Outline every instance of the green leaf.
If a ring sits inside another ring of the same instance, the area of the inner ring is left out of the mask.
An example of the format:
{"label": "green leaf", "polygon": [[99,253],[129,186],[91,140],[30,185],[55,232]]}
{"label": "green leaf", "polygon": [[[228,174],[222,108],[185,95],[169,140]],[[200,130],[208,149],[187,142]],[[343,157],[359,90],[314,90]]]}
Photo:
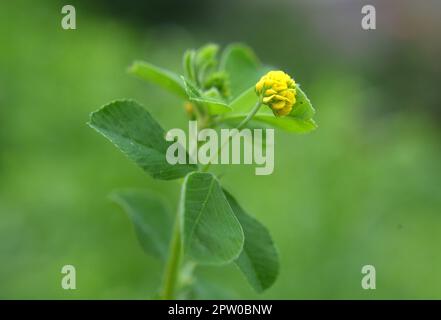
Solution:
{"label": "green leaf", "polygon": [[266,69],[264,69],[261,63],[251,48],[242,44],[232,44],[225,49],[221,58],[220,69],[226,71],[229,75],[230,84],[232,96],[235,97],[239,96],[242,92],[251,86],[253,86],[265,72]]}
{"label": "green leaf", "polygon": [[258,101],[258,97],[255,90],[255,86],[254,85],[250,88],[249,88],[243,92],[234,100],[230,103],[230,107],[233,111],[229,114],[231,115],[240,114],[245,114],[249,112]]}
{"label": "green leaf", "polygon": [[153,65],[146,62],[140,61],[135,61],[129,69],[129,73],[130,73],[146,81],[150,82],[159,86],[179,96],[179,97],[186,98],[186,95],[183,83],[182,84],[181,80],[178,75],[170,71]]}
{"label": "green leaf", "polygon": [[[297,100],[293,107],[293,111],[288,115],[283,117],[276,117],[268,106],[263,105],[254,117],[253,121],[265,123],[285,130],[290,132],[301,133],[307,133],[317,128],[316,122],[311,117],[316,113],[305,93],[297,86]],[[234,100],[230,105],[232,111],[224,116],[224,120],[228,122],[236,122],[246,117],[251,108],[257,103],[258,99],[253,86],[247,90]]]}
{"label": "green leaf", "polygon": [[209,43],[198,49],[196,57],[196,62],[198,66],[203,67],[204,65],[208,65],[214,63],[212,62],[216,62],[216,57],[219,50],[219,46],[217,44]]}
{"label": "green leaf", "polygon": [[278,118],[274,116],[272,112],[267,114],[257,114],[254,118],[254,120],[263,122],[274,126],[287,131],[295,133],[307,133],[316,129],[317,125],[313,119],[304,120],[288,116]]}
{"label": "green leaf", "polygon": [[254,218],[250,216],[242,209],[233,196],[224,190],[227,199],[231,207],[242,226],[245,238],[243,250],[235,263],[243,273],[251,285],[257,292],[261,292],[269,288],[275,281],[278,275],[279,267],[279,261],[277,252],[267,228]]}
{"label": "green leaf", "polygon": [[161,127],[152,117],[149,112],[136,102],[132,100],[117,100],[106,105],[97,111],[91,114],[89,125],[109,140],[129,158],[144,170],[155,178],[166,180],[176,179],[184,176],[189,172],[196,170],[197,166],[193,165],[181,164],[172,165],[167,162],[166,153],[169,146],[172,142],[165,141],[165,132]]}
{"label": "green leaf", "polygon": [[230,262],[236,259],[239,255],[242,249],[244,241],[244,235],[240,224],[230,206],[217,179],[210,173],[194,172],[186,176],[182,190],[180,208],[184,249],[185,253],[194,260],[202,264],[221,264]]}
{"label": "green leaf", "polygon": [[183,68],[185,71],[187,79],[188,78],[192,81],[196,81],[195,64],[195,57],[196,53],[195,50],[188,50],[184,53],[183,58]]}
{"label": "green leaf", "polygon": [[220,47],[216,44],[211,44],[211,43],[202,47],[197,51],[196,56],[196,64],[198,83],[202,85],[205,81],[207,75],[215,68],[216,68],[218,63],[216,58]]}
{"label": "green leaf", "polygon": [[182,77],[184,82],[187,95],[189,100],[197,102],[203,104],[208,109],[209,113],[214,115],[219,114],[225,113],[231,111],[231,109],[226,102],[221,99],[219,93],[216,97],[212,94],[214,89],[216,88],[212,88],[209,92],[202,92],[190,81]]}
{"label": "green leaf", "polygon": [[113,201],[122,207],[133,223],[138,240],[146,254],[159,258],[164,261],[166,260],[172,227],[172,217],[169,209],[165,206],[164,202],[159,199],[145,190],[128,189],[114,192],[109,196]]}
{"label": "green leaf", "polygon": [[289,116],[292,117],[299,119],[307,120],[312,119],[312,118],[315,114],[315,110],[312,105],[310,101],[306,95],[300,87],[300,85],[297,85],[296,90],[296,102],[293,106],[293,108]]}

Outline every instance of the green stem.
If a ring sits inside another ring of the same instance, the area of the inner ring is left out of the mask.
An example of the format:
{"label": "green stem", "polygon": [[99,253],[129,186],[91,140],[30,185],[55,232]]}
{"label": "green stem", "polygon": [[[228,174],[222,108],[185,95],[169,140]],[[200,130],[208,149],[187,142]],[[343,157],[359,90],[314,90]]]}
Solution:
{"label": "green stem", "polygon": [[[262,104],[262,102],[259,98],[259,100],[247,115],[239,124],[235,129],[239,130],[243,127],[253,118],[260,108]],[[228,140],[218,148],[216,153],[210,160],[202,169],[201,171],[204,172],[208,171],[209,168],[213,159],[219,155],[219,154],[226,144],[228,144],[232,138],[231,134]]]}
{"label": "green stem", "polygon": [[[179,276],[181,260],[181,250],[182,252],[181,244],[180,219],[179,212],[176,218],[174,228],[170,245],[169,254],[164,275],[162,289],[160,293],[160,298],[166,300],[170,300],[175,298],[175,292]],[[259,110],[262,104],[260,99],[247,115],[243,121],[235,128],[239,130],[249,122]],[[226,144],[225,142],[221,147],[218,148],[216,155],[217,156]],[[211,163],[211,160],[201,171],[207,171]],[[232,137],[230,136],[227,142],[229,142]]]}
{"label": "green stem", "polygon": [[259,98],[259,100],[251,110],[246,117],[236,128],[236,129],[240,129],[244,126],[253,118],[260,108],[262,104],[261,100]]}
{"label": "green stem", "polygon": [[175,293],[176,285],[178,281],[180,265],[181,257],[181,237],[180,232],[179,213],[176,217],[175,224],[169,250],[169,255],[164,275],[163,282],[163,286],[161,292],[161,299],[170,300],[175,298]]}

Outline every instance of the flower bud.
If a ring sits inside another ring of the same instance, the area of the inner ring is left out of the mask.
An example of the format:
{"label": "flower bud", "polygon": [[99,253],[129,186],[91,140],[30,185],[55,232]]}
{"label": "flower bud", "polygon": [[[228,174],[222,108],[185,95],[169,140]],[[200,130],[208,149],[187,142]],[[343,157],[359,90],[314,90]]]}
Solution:
{"label": "flower bud", "polygon": [[270,107],[276,116],[284,116],[290,113],[296,101],[296,85],[294,80],[289,75],[282,71],[270,71],[258,81],[255,87],[256,92],[261,98],[263,103]]}
{"label": "flower bud", "polygon": [[187,102],[184,103],[184,108],[187,114],[190,118],[191,119],[195,119],[195,112],[194,110],[195,108],[192,102],[187,101]]}

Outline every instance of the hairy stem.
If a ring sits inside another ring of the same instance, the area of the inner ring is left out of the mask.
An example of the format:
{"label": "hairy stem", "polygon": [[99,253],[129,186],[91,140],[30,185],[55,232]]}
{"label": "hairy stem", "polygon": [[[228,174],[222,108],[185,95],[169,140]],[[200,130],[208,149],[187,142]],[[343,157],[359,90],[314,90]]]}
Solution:
{"label": "hairy stem", "polygon": [[248,123],[254,116],[258,111],[260,108],[262,104],[261,100],[259,100],[251,110],[246,117],[236,128],[236,129],[240,129]]}
{"label": "hairy stem", "polygon": [[163,280],[163,284],[162,289],[160,295],[161,299],[168,300],[175,299],[175,294],[176,286],[178,281],[180,269],[181,253],[181,240],[179,214],[176,217],[173,233],[170,245],[169,254]]}
{"label": "hairy stem", "polygon": [[[175,298],[175,293],[180,271],[181,255],[182,251],[181,246],[180,217],[177,213],[169,251],[169,254],[164,275],[162,289],[160,293],[161,299],[170,300]],[[235,129],[239,130],[247,124],[251,120],[261,107],[262,103],[260,99]],[[231,140],[232,136],[230,136],[227,142],[218,148],[214,157],[218,156],[224,146]],[[213,159],[211,159],[209,163],[203,167],[202,171],[207,171]]]}

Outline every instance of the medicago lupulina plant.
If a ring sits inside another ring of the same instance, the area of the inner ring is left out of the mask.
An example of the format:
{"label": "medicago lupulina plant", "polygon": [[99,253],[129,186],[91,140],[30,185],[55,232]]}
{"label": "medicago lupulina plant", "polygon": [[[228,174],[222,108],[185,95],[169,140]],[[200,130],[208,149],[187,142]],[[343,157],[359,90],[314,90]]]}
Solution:
{"label": "medicago lupulina plant", "polygon": [[[278,254],[267,229],[241,207],[232,194],[225,190],[216,176],[209,171],[210,163],[203,166],[187,163],[169,163],[166,156],[168,148],[175,142],[167,140],[165,131],[144,107],[132,100],[117,100],[106,105],[91,114],[89,125],[109,140],[130,159],[155,179],[176,180],[182,184],[177,213],[174,219],[164,202],[145,190],[121,190],[112,194],[112,199],[124,209],[134,224],[136,234],[143,249],[147,254],[159,258],[164,264],[164,273],[161,286],[156,297],[164,299],[188,298],[193,297],[198,283],[194,270],[196,265],[222,265],[234,263],[257,292],[261,292],[270,287],[276,280],[279,268]],[[220,54],[218,45],[208,44],[197,50],[187,50],[182,58],[185,77],[145,62],[136,62],[130,67],[129,72],[142,79],[157,85],[181,98],[190,120],[196,120],[199,128],[234,128],[238,129],[274,127],[296,133],[303,133],[315,130],[316,124],[312,118],[315,112],[309,100],[296,82],[284,71],[273,71],[261,64],[251,49],[241,44],[230,45]]]}

